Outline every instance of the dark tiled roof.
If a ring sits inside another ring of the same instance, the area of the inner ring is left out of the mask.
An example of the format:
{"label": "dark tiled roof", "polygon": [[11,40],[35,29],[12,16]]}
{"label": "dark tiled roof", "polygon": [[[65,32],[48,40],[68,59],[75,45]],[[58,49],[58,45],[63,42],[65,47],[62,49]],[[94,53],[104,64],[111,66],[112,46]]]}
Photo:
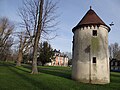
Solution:
{"label": "dark tiled roof", "polygon": [[108,27],[109,29],[108,31],[110,31],[110,29],[101,19],[100,18],[94,11],[94,9],[93,11],[90,7],[90,9],[85,15],[82,19],[77,25],[77,26],[73,28],[73,31],[80,27],[92,25],[99,25],[97,26],[101,25],[104,25]]}

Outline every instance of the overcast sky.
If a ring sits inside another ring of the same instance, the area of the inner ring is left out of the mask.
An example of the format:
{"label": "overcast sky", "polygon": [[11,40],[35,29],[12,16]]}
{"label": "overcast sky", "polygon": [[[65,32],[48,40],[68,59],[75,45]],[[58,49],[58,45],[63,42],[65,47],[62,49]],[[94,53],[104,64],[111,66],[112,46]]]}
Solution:
{"label": "overcast sky", "polygon": [[[54,49],[59,49],[63,52],[71,52],[72,50],[72,36],[73,38],[72,28],[78,23],[88,10],[89,10],[90,6],[92,6],[92,8],[104,22],[108,25],[112,22],[114,22],[114,26],[111,27],[111,31],[109,33],[109,44],[116,42],[118,42],[120,44],[120,10],[120,0],[63,0],[59,0],[58,7],[57,14],[60,14],[60,17],[58,19],[60,22],[58,26],[59,30],[58,28],[57,33],[59,36],[54,39],[55,40],[49,41]],[[22,5],[22,0],[0,0],[0,17],[6,16],[7,17],[12,21],[15,22],[19,22],[20,20],[20,19],[17,13],[18,9],[18,7],[21,7]],[[55,0],[52,1],[57,1],[58,0]]]}

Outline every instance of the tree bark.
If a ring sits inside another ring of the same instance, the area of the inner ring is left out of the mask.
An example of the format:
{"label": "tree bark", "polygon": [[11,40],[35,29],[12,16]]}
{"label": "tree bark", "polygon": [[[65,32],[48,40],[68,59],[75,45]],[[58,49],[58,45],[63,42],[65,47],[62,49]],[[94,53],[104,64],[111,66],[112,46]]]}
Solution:
{"label": "tree bark", "polygon": [[33,53],[33,57],[32,68],[32,72],[30,73],[34,74],[38,74],[37,63],[37,53],[38,45],[40,38],[42,30],[41,31],[42,23],[42,18],[43,10],[43,6],[44,0],[40,0],[39,11],[39,15],[38,22],[37,31],[35,37],[34,44]]}
{"label": "tree bark", "polygon": [[16,62],[16,66],[21,66],[22,58],[23,60],[23,55],[21,50],[19,50],[17,63]]}

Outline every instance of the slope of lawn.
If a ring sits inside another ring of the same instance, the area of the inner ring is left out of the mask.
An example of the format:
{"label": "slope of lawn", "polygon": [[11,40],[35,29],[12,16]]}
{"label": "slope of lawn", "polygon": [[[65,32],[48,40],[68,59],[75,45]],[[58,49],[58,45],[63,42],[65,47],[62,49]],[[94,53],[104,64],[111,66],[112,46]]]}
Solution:
{"label": "slope of lawn", "polygon": [[21,67],[16,67],[15,64],[11,63],[0,62],[0,90],[120,90],[120,73],[112,72],[111,75],[111,83],[109,84],[103,85],[99,85],[85,84],[74,81],[71,78],[71,68],[67,67],[56,67],[42,66],[38,66],[40,73],[38,75],[34,75],[30,74],[31,70],[29,65],[24,65]]}

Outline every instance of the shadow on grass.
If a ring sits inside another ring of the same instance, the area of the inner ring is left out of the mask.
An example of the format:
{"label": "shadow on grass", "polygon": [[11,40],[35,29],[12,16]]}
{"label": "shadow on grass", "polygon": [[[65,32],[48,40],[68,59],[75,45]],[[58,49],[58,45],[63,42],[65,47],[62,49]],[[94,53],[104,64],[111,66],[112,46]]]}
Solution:
{"label": "shadow on grass", "polygon": [[120,72],[119,75],[111,73],[111,82],[114,83],[120,83]]}
{"label": "shadow on grass", "polygon": [[64,72],[61,70],[62,71],[58,70],[46,69],[44,69],[38,68],[39,72],[42,72],[43,73],[52,75],[61,77],[69,79],[71,79],[71,77],[70,72]]}
{"label": "shadow on grass", "polygon": [[0,61],[0,66],[9,66],[10,64],[4,61]]}
{"label": "shadow on grass", "polygon": [[120,73],[120,72],[116,72],[119,73],[119,75],[117,74],[111,73],[111,76],[120,78]]}
{"label": "shadow on grass", "polygon": [[8,66],[9,67],[10,66],[17,69],[27,73],[30,73],[29,69],[25,68],[27,69],[24,69],[20,66],[16,66],[16,64],[14,63],[4,63],[4,66]]}
{"label": "shadow on grass", "polygon": [[[38,81],[31,77],[30,74],[27,74],[23,72],[27,72],[23,70],[18,68],[9,66],[8,69],[12,71],[10,72],[12,72],[22,79],[23,80],[29,82],[27,83],[32,83],[29,85],[31,85],[38,89],[47,89],[45,88],[49,89],[49,87],[45,87],[47,86],[40,81]],[[18,71],[21,70],[20,72]],[[21,73],[21,71],[22,71],[22,72]],[[41,86],[41,87],[40,88],[40,86]]]}
{"label": "shadow on grass", "polygon": [[116,84],[120,83],[120,79],[111,79],[111,83],[116,83]]}
{"label": "shadow on grass", "polygon": [[[57,69],[57,68],[40,68],[40,67],[38,67],[38,71],[42,73],[45,73],[45,74],[50,74],[50,75],[59,76],[59,77],[63,77],[63,78],[71,79],[71,71],[70,70],[61,70],[61,69]],[[8,67],[10,66],[19,70],[20,70],[26,73],[29,73],[32,72],[30,71],[32,67],[30,65],[22,65],[22,67],[19,67],[19,66],[15,66],[16,64],[13,64],[13,63],[3,63],[1,64],[2,66],[8,66]],[[22,67],[24,67],[22,68]]]}
{"label": "shadow on grass", "polygon": [[[38,71],[42,73],[48,74],[61,77],[69,79],[71,79],[71,75],[70,71],[66,70],[67,71],[63,70],[56,70],[58,69],[55,70],[51,68],[45,68],[47,69],[43,68],[38,68]],[[24,68],[31,69],[31,66],[23,66]]]}
{"label": "shadow on grass", "polygon": [[13,67],[24,72],[29,73],[30,73],[30,70],[27,70],[27,68],[25,69],[23,69],[17,66],[15,66]]}

